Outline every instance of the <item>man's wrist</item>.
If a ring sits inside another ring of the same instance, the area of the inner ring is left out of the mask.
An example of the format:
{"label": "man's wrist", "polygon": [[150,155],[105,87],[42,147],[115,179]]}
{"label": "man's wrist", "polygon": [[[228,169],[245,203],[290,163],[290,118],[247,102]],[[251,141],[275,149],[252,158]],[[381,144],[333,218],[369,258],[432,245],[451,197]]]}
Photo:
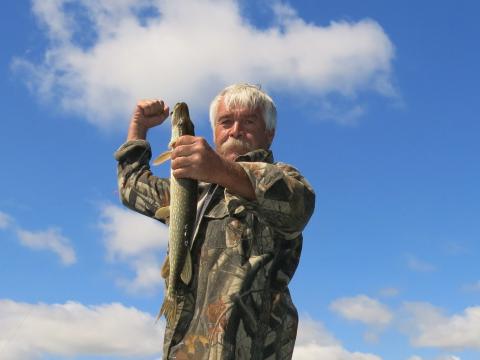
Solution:
{"label": "man's wrist", "polygon": [[243,167],[235,162],[229,161],[225,159],[221,159],[224,163],[223,171],[219,185],[224,187],[231,192],[235,194],[243,197],[249,200],[255,200],[256,197],[255,192],[248,176]]}
{"label": "man's wrist", "polygon": [[147,128],[133,121],[130,124],[128,132],[127,141],[134,140],[146,140],[146,138],[148,130]]}

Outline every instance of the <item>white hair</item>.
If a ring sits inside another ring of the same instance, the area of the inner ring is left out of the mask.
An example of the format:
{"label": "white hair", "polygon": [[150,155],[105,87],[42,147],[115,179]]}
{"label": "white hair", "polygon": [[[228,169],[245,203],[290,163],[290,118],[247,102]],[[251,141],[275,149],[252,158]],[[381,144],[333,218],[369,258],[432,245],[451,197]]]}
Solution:
{"label": "white hair", "polygon": [[239,107],[247,108],[251,110],[260,109],[267,130],[274,130],[276,126],[276,116],[277,114],[275,105],[271,97],[261,89],[261,87],[257,85],[238,83],[229,86],[222,90],[213,100],[210,105],[209,115],[212,128],[215,129],[215,124],[218,107],[222,100],[228,109]]}

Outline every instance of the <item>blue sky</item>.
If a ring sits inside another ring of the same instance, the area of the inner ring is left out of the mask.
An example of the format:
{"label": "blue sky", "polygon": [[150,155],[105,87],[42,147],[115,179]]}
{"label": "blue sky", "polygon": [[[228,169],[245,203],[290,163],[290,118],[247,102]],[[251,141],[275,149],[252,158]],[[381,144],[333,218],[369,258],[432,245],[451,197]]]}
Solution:
{"label": "blue sky", "polygon": [[[170,105],[182,100],[190,104],[198,133],[211,141],[207,112],[210,99],[227,84],[246,81],[261,84],[276,100],[279,116],[273,150],[277,160],[293,164],[309,179],[317,193],[316,211],[304,233],[304,250],[290,290],[301,317],[295,359],[358,360],[475,360],[480,358],[480,271],[478,266],[480,227],[478,85],[480,81],[478,6],[475,1],[300,1],[290,2],[260,1],[91,1],[38,0],[1,3],[0,60],[2,124],[0,139],[3,166],[0,181],[0,359],[159,359],[164,325],[153,322],[164,295],[158,268],[166,251],[166,228],[124,209],[118,201],[113,153],[124,141],[130,114],[138,98],[164,97]],[[161,126],[148,135],[156,154],[165,150],[170,128]],[[167,176],[168,168],[154,169],[159,176]]]}

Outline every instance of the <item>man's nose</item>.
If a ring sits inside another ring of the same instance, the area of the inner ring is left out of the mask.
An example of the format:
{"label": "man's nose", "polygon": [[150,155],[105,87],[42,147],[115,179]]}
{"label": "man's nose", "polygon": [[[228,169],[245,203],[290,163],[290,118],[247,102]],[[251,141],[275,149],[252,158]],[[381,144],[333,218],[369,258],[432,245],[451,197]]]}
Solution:
{"label": "man's nose", "polygon": [[242,134],[242,129],[241,125],[239,121],[235,121],[232,126],[231,128],[230,135],[231,136],[235,138],[239,138]]}

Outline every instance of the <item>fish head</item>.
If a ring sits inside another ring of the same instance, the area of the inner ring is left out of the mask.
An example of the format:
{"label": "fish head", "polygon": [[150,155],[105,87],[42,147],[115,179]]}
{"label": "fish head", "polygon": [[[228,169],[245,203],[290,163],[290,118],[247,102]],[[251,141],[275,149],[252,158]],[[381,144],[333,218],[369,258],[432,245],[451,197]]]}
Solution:
{"label": "fish head", "polygon": [[183,102],[178,102],[174,107],[172,114],[172,126],[176,128],[182,129],[181,134],[183,135],[187,134],[192,136],[194,133],[194,126],[190,118],[189,111],[187,104]]}

